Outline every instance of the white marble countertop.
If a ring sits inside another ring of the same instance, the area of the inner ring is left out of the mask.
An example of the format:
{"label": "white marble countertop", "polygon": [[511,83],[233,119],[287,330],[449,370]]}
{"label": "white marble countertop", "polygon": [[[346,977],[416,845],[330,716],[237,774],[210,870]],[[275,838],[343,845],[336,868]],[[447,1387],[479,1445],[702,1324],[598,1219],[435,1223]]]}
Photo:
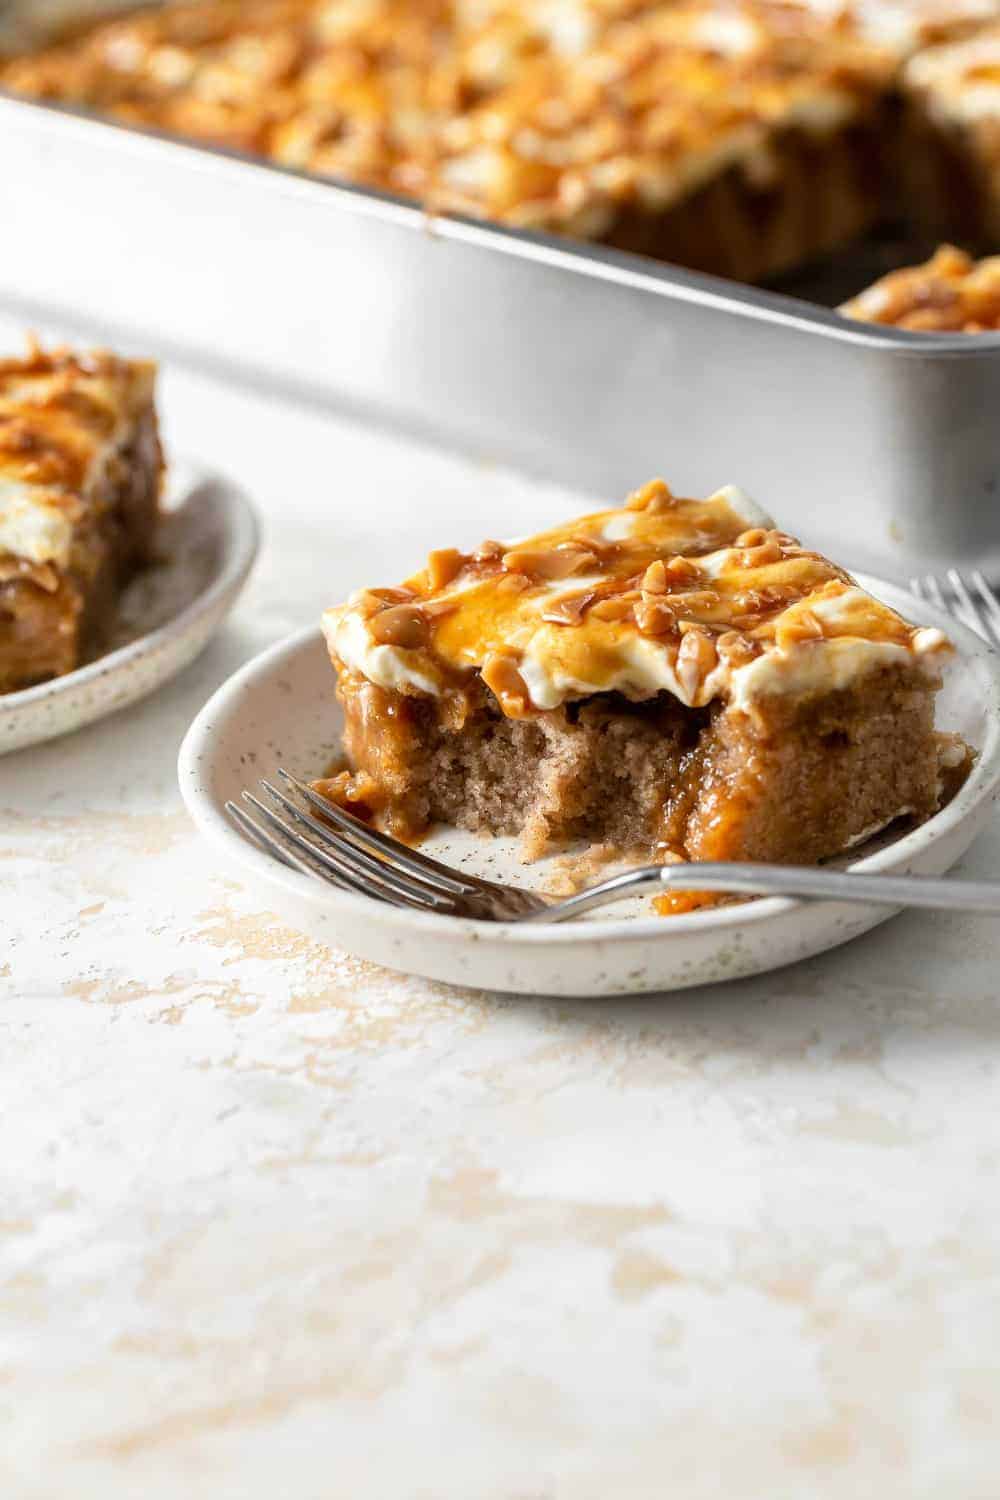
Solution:
{"label": "white marble countertop", "polygon": [[[154,698],[71,738],[0,760],[0,1119],[0,1492],[6,1500],[177,1500],[181,1495],[246,1500],[607,1500],[611,1497],[996,1497],[1000,1467],[1000,1256],[998,1088],[1000,931],[984,920],[905,916],[843,950],[753,981],[639,1001],[567,1003],[466,993],[394,975],[315,946],[272,918],[197,839],[180,804],[173,771],[179,738],[202,701],[240,663],[359,580],[391,579],[432,544],[534,527],[545,506],[543,487],[342,419],[279,404],[170,368],[161,393],[169,446],[230,472],[254,494],[266,521],[263,560],[231,622],[201,660]],[[994,824],[964,861],[968,874],[997,873],[1000,831]],[[16,348],[21,332],[0,316],[1,346]]]}

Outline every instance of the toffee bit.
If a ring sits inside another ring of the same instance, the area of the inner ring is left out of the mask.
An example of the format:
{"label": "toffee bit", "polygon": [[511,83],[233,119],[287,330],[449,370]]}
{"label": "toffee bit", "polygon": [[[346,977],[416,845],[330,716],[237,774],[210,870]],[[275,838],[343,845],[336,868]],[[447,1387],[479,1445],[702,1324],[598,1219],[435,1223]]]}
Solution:
{"label": "toffee bit", "polygon": [[721,597],[716,591],[703,589],[680,593],[667,594],[664,601],[673,609],[688,616],[695,613],[710,615],[720,607]]}
{"label": "toffee bit", "polygon": [[465,554],[453,547],[431,551],[427,561],[427,574],[429,587],[432,592],[436,592],[453,581],[463,569],[467,560]]}
{"label": "toffee bit", "polygon": [[590,553],[603,564],[609,562],[621,554],[621,544],[616,541],[609,541],[601,537],[580,533],[573,533],[568,539],[570,544]]}
{"label": "toffee bit", "polygon": [[494,540],[487,539],[482,542],[472,555],[475,562],[485,562],[499,560],[503,555],[505,550],[502,544]]}
{"label": "toffee bit", "polygon": [[528,717],[533,711],[529,690],[518,669],[518,660],[512,652],[497,651],[487,654],[480,673],[483,682],[496,697],[505,716],[514,719]]}
{"label": "toffee bit", "polygon": [[777,586],[766,586],[756,589],[747,589],[734,593],[731,597],[731,607],[735,617],[757,616],[769,614],[785,609],[792,601],[788,590]]}
{"label": "toffee bit", "polygon": [[768,534],[762,543],[745,548],[738,554],[737,565],[746,569],[762,567],[781,561],[782,557],[782,549],[773,534]]}
{"label": "toffee bit", "polygon": [[689,701],[694,702],[698,696],[705,680],[718,664],[717,650],[713,639],[701,629],[695,627],[689,629],[683,634],[677,655],[675,667],[677,678]]}
{"label": "toffee bit", "polygon": [[421,608],[424,614],[431,620],[439,618],[456,611],[459,607],[460,601],[454,598],[428,600],[422,603]]}
{"label": "toffee bit", "polygon": [[738,631],[726,631],[718,637],[715,644],[718,656],[732,671],[747,664],[760,654],[762,647],[750,641]]}
{"label": "toffee bit", "polygon": [[428,642],[428,620],[421,607],[413,604],[400,604],[383,610],[372,617],[369,623],[370,634],[377,643],[396,646],[403,649],[418,649]]}
{"label": "toffee bit", "polygon": [[557,581],[585,571],[595,563],[593,552],[571,544],[560,544],[554,547],[539,550],[517,549],[506,552],[503,557],[503,567],[507,572],[523,574],[538,580]]}
{"label": "toffee bit", "polygon": [[775,639],[779,650],[804,641],[820,639],[824,638],[825,632],[821,621],[809,607],[800,607],[787,612],[779,618],[775,633]]}
{"label": "toffee bit", "polygon": [[676,498],[663,479],[654,479],[628,495],[625,502],[625,508],[632,511],[648,511],[652,514],[657,514],[673,507],[676,503]]}
{"label": "toffee bit", "polygon": [[670,606],[660,597],[639,600],[633,607],[636,624],[641,634],[648,636],[659,636],[675,631],[677,627],[677,618]]}
{"label": "toffee bit", "polygon": [[588,612],[593,617],[607,621],[621,621],[631,617],[636,599],[628,594],[607,597],[595,601]]}
{"label": "toffee bit", "polygon": [[496,580],[495,587],[498,592],[508,594],[517,594],[531,588],[531,580],[528,576],[518,573],[504,573]]}
{"label": "toffee bit", "polygon": [[674,580],[692,580],[701,577],[701,572],[696,563],[686,557],[678,555],[671,558],[664,563],[665,572]]}
{"label": "toffee bit", "polygon": [[590,590],[577,594],[565,595],[543,610],[541,617],[545,622],[569,626],[580,625],[584,614],[597,597],[594,591]]}
{"label": "toffee bit", "polygon": [[403,588],[373,588],[360,591],[352,602],[361,609],[363,613],[369,616],[384,611],[387,606],[407,603],[413,600],[415,596],[411,590]]}
{"label": "toffee bit", "polygon": [[644,593],[659,594],[665,594],[668,590],[666,568],[663,561],[658,559],[649,565],[642,578],[641,587]]}
{"label": "toffee bit", "polygon": [[767,540],[769,533],[765,528],[752,528],[738,535],[733,545],[738,548],[748,548],[758,546]]}

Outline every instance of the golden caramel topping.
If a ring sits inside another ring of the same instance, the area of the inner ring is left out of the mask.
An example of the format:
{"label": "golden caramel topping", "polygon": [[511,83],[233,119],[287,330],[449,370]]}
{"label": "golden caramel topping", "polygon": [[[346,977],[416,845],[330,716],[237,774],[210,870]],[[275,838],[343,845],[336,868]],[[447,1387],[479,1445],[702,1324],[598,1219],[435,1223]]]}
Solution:
{"label": "golden caramel topping", "polygon": [[[983,259],[977,263],[967,253],[945,244],[924,264],[889,273],[842,307],[844,315],[863,321],[924,332],[979,332],[1000,331],[1000,256]],[[998,118],[1000,114],[1000,92],[998,88]]]}
{"label": "golden caramel topping", "polygon": [[429,587],[433,593],[444,587],[454,579],[462,569],[466,561],[464,554],[453,548],[434,550],[429,554],[427,571]]}
{"label": "golden caramel topping", "polygon": [[675,556],[664,561],[665,571],[673,581],[689,581],[701,577],[697,563],[691,559],[681,556]]}
{"label": "golden caramel topping", "polygon": [[663,559],[656,559],[646,570],[643,575],[641,587],[645,593],[667,593],[667,571]]}
{"label": "golden caramel topping", "polygon": [[505,553],[502,559],[503,567],[509,572],[521,574],[534,581],[564,579],[583,572],[595,563],[594,552],[571,542],[562,542],[551,548],[543,550],[517,549]]}
{"label": "golden caramel topping", "polygon": [[590,608],[590,613],[595,619],[611,621],[622,621],[634,618],[635,605],[637,601],[629,594],[620,594],[598,599]]}
{"label": "golden caramel topping", "polygon": [[425,570],[397,590],[364,591],[324,616],[324,631],[338,666],[393,691],[458,695],[477,671],[508,715],[518,717],[606,691],[641,700],[665,691],[696,707],[720,698],[746,704],[794,674],[796,682],[843,680],[892,656],[931,656],[945,645],[937,631],[918,631],[866,594],[842,570],[772,526],[745,495],[729,486],[704,500],[680,498],[651,485],[642,504],[579,517],[508,549],[491,543],[435,591]]}
{"label": "golden caramel topping", "polygon": [[427,643],[429,632],[429,622],[427,616],[418,604],[399,604],[390,606],[373,614],[369,622],[369,629],[373,640],[380,644],[396,645],[408,650],[413,650]]}
{"label": "golden caramel topping", "polygon": [[674,504],[674,496],[665,482],[661,479],[657,478],[629,494],[625,501],[625,508],[629,510],[649,510],[655,513],[668,509]]}
{"label": "golden caramel topping", "polygon": [[96,26],[70,42],[0,66],[0,85],[19,94],[92,108],[133,125],[148,126],[269,157],[287,166],[417,197],[434,210],[456,210],[525,225],[600,237],[624,205],[655,212],[739,160],[759,173],[772,134],[792,125],[821,130],[866,108],[888,79],[893,60],[798,6],[711,0],[566,0],[556,6],[521,0],[205,0],[199,4],[170,4]]}
{"label": "golden caramel topping", "polygon": [[686,698],[693,700],[697,696],[699,688],[718,663],[718,654],[714,639],[702,628],[696,626],[685,631],[682,635],[676,658],[676,673]]}
{"label": "golden caramel topping", "polygon": [[62,568],[69,564],[74,528],[99,506],[107,487],[99,483],[118,446],[132,432],[136,415],[148,406],[155,378],[154,365],[124,360],[105,352],[75,353],[62,348],[47,352],[32,342],[24,358],[0,360],[0,553],[25,558],[33,564],[52,563]]}
{"label": "golden caramel topping", "polygon": [[633,607],[632,613],[638,631],[644,636],[660,636],[677,629],[677,617],[668,600],[654,597],[640,599]]}
{"label": "golden caramel topping", "polygon": [[493,693],[507,717],[518,718],[526,716],[531,710],[530,693],[519,671],[516,654],[498,650],[488,654],[481,669],[482,680]]}

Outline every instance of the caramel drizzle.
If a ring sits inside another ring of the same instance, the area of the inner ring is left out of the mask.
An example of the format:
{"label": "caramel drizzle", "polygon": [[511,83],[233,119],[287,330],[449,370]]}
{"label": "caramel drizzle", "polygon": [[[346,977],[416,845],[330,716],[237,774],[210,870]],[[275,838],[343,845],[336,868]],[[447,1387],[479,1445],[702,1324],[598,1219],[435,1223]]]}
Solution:
{"label": "caramel drizzle", "polygon": [[[430,553],[425,571],[402,588],[368,590],[354,600],[373,641],[405,651],[432,651],[435,621],[459,608],[464,586],[491,579],[499,594],[529,591],[588,574],[586,583],[539,605],[538,618],[566,630],[583,629],[589,618],[630,628],[670,650],[679,686],[693,702],[705,681],[719,666],[735,671],[763,653],[770,639],[780,649],[825,636],[822,620],[806,607],[785,618],[788,607],[801,599],[850,582],[848,575],[800,546],[790,535],[773,528],[751,527],[727,541],[717,530],[704,532],[705,552],[727,552],[724,589],[700,563],[700,554],[655,557],[636,572],[614,572],[628,556],[629,541],[610,541],[575,530],[553,542],[528,542],[509,548],[489,539],[469,554],[447,548]],[[520,717],[537,711],[519,669],[520,655],[512,646],[488,650],[478,671],[509,717]],[[808,570],[798,579],[738,586],[739,574],[756,572],[795,557],[816,558],[828,571],[820,581]],[[662,480],[655,480],[630,496],[625,508],[659,515],[681,504]],[[453,666],[445,675],[459,686],[469,673]]]}

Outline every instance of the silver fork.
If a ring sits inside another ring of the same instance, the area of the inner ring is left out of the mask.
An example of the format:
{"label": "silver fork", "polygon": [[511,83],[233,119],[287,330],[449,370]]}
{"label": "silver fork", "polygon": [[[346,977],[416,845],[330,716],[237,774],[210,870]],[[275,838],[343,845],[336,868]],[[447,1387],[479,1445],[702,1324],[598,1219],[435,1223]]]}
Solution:
{"label": "silver fork", "polygon": [[969,582],[953,567],[942,578],[932,574],[910,578],[910,591],[921,600],[928,601],[942,611],[957,617],[973,629],[995,647],[1000,645],[1000,605],[996,593],[979,570],[972,570]]}
{"label": "silver fork", "polygon": [[524,923],[561,922],[594,909],[653,891],[704,890],[750,895],[779,895],[902,907],[916,907],[1000,914],[1000,882],[967,882],[911,876],[882,876],[821,869],[756,864],[706,863],[643,867],[617,875],[555,903],[532,892],[484,880],[427,857],[332,804],[285,770],[278,770],[288,793],[264,779],[260,784],[272,807],[247,790],[241,795],[257,814],[253,818],[233,801],[225,803],[230,818],[250,840],[290,868],[398,907],[480,920]]}

